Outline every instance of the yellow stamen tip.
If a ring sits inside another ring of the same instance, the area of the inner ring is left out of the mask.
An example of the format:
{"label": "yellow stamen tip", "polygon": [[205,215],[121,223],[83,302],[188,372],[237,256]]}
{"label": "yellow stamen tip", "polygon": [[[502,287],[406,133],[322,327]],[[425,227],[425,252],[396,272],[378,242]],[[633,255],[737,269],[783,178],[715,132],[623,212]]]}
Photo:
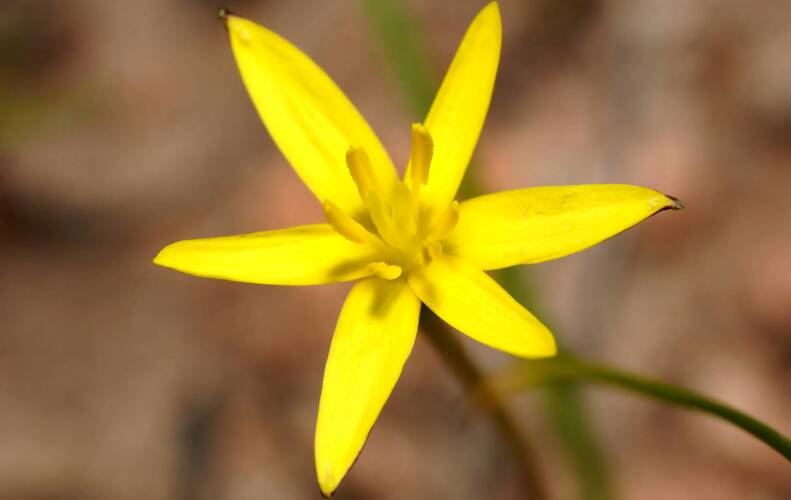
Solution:
{"label": "yellow stamen tip", "polygon": [[437,239],[443,239],[454,229],[458,222],[460,213],[459,204],[455,199],[448,207],[436,220],[430,232],[431,236]]}
{"label": "yellow stamen tip", "polygon": [[427,183],[430,165],[433,154],[433,141],[428,129],[422,124],[416,123],[412,125],[412,147],[410,157],[410,179],[413,191],[419,189],[419,186]]}
{"label": "yellow stamen tip", "polygon": [[329,200],[325,200],[323,204],[323,208],[327,222],[338,234],[351,241],[357,243],[365,243],[370,241],[372,236],[365,228]]}
{"label": "yellow stamen tip", "polygon": [[380,192],[378,182],[373,170],[370,159],[366,151],[362,147],[351,146],[346,153],[346,163],[355,184],[363,201],[369,192]]}

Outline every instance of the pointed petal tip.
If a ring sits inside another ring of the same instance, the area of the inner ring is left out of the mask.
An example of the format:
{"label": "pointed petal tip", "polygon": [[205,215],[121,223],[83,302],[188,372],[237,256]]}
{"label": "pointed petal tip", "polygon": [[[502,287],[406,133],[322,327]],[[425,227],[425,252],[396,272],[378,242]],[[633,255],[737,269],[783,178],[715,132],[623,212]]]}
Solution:
{"label": "pointed petal tip", "polygon": [[159,251],[157,255],[152,259],[152,263],[158,266],[170,269],[177,269],[176,264],[177,261],[174,258],[173,248],[176,243],[169,245]]}
{"label": "pointed petal tip", "polygon": [[521,357],[532,359],[538,359],[555,357],[558,353],[557,345],[554,337],[550,330],[546,329],[540,340],[532,343],[529,348],[525,352],[521,353]]}
{"label": "pointed petal tip", "polygon": [[167,267],[166,260],[166,251],[168,247],[165,247],[157,253],[157,255],[152,259],[152,263],[160,266]]}
{"label": "pointed petal tip", "polygon": [[317,476],[319,489],[323,498],[331,498],[335,493],[340,481],[336,479],[330,468],[327,466],[320,468],[317,467],[318,478]]}
{"label": "pointed petal tip", "polygon": [[555,357],[558,353],[558,347],[554,335],[548,327],[539,321],[539,328],[526,334],[521,345],[516,345],[511,349],[498,349],[520,358],[531,360],[550,358]]}
{"label": "pointed petal tip", "polygon": [[225,7],[221,7],[218,11],[217,14],[218,18],[223,25],[227,27],[227,18],[232,15],[233,15],[231,11]]}
{"label": "pointed petal tip", "polygon": [[667,208],[674,210],[683,210],[685,207],[685,203],[681,200],[673,196],[668,195],[664,195],[672,201],[672,204]]}
{"label": "pointed petal tip", "polygon": [[546,350],[542,353],[542,357],[546,357],[547,358],[551,357],[555,357],[558,353],[557,345],[555,341],[554,336],[549,332],[549,341]]}
{"label": "pointed petal tip", "polygon": [[492,1],[483,8],[480,12],[481,14],[485,13],[489,13],[494,16],[499,20],[501,19],[501,15],[498,1]]}
{"label": "pointed petal tip", "polygon": [[486,26],[495,33],[498,33],[501,37],[502,29],[502,21],[499,3],[496,1],[492,1],[483,7],[478,13],[472,21],[471,26],[480,23]]}
{"label": "pointed petal tip", "polygon": [[190,240],[184,240],[172,243],[162,248],[152,260],[153,264],[166,268],[178,270],[178,267],[180,252],[184,248],[182,244]]}

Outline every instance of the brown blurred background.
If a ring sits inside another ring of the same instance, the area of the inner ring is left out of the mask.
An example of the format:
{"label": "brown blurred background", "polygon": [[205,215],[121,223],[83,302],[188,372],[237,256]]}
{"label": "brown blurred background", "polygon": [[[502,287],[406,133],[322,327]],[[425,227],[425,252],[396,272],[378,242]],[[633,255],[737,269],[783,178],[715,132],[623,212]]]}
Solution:
{"label": "brown blurred background", "polygon": [[[2,0],[0,15],[0,499],[317,499],[313,467],[313,428],[325,355],[347,285],[283,289],[198,279],[153,266],[150,260],[163,245],[180,239],[255,231],[321,220],[321,210],[268,138],[243,88],[213,1]],[[661,214],[605,244],[577,255],[530,268],[549,327],[580,354],[688,386],[731,403],[789,434],[791,429],[791,5],[787,0],[502,0],[504,50],[493,103],[472,174],[488,191],[545,184],[635,183],[676,195],[688,203],[685,212]],[[485,418],[476,412],[427,342],[420,340],[358,463],[336,494],[339,499],[522,498],[511,458]],[[722,423],[628,395],[595,389],[584,391],[618,499],[783,500],[791,498],[791,466],[767,447]],[[406,159],[412,115],[359,1],[227,1],[226,6],[288,37],[328,71],[367,117],[400,165]],[[408,1],[439,74],[445,69],[467,25],[484,1]],[[513,401],[520,424],[532,435],[553,500],[577,498],[571,473],[550,431],[539,390]],[[493,370],[509,361],[509,357],[467,342],[474,355]]]}

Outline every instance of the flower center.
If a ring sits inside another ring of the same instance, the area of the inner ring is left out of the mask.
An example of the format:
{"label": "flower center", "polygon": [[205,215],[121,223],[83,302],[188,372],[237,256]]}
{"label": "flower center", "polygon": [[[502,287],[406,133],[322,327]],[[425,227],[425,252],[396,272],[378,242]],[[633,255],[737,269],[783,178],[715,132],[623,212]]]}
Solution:
{"label": "flower center", "polygon": [[350,241],[375,247],[383,260],[370,263],[368,269],[380,278],[391,280],[416,267],[424,266],[442,253],[442,241],[458,222],[458,202],[454,201],[442,214],[430,221],[424,214],[428,211],[421,210],[420,188],[427,183],[433,151],[433,142],[429,133],[422,124],[414,124],[412,128],[412,145],[409,163],[403,181],[397,183],[390,192],[386,192],[374,173],[368,154],[360,147],[351,147],[346,154],[346,162],[366,210],[367,219],[359,221],[343,211],[329,200],[325,200],[323,207],[327,221],[335,231]]}

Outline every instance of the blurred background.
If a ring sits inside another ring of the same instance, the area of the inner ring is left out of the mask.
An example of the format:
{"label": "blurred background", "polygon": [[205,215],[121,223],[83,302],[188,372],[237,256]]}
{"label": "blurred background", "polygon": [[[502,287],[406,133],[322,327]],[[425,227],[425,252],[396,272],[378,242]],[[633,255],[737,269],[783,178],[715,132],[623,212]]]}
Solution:
{"label": "blurred background", "polygon": [[[154,266],[150,260],[161,247],[176,240],[270,229],[322,220],[321,209],[268,138],[241,84],[214,1],[2,0],[0,15],[0,500],[319,498],[313,466],[313,433],[323,368],[334,324],[348,285],[284,289],[199,279]],[[521,300],[535,307],[564,344],[581,355],[689,387],[731,403],[789,434],[791,423],[791,3],[786,0],[501,0],[505,44],[490,114],[469,176],[481,191],[549,184],[634,183],[672,194],[688,204],[682,213],[665,212],[591,250],[550,263],[520,268],[516,276],[533,290]],[[716,420],[618,392],[583,387],[579,403],[600,492],[587,488],[545,390],[516,395],[510,402],[518,422],[534,443],[550,499],[791,499],[791,470],[787,462],[763,444]],[[419,336],[414,352],[361,457],[338,491],[337,499],[524,498],[512,457],[486,418],[476,410],[429,344]],[[406,162],[410,126],[422,104],[396,62],[386,33],[403,13],[413,34],[390,37],[423,49],[427,77],[439,79],[482,1],[227,0],[224,5],[279,32],[307,52],[337,81],[372,124],[398,165]],[[492,372],[509,363],[509,357],[464,340],[473,356]]]}

